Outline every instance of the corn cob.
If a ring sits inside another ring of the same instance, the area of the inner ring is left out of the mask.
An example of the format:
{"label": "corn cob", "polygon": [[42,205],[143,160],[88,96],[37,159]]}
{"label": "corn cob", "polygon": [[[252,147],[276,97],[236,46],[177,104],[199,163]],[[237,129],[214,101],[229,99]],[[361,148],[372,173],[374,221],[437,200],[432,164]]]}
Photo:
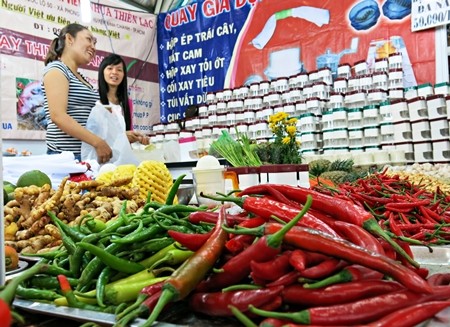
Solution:
{"label": "corn cob", "polygon": [[142,161],[136,169],[131,185],[139,189],[139,194],[142,199],[146,199],[149,192],[151,196],[151,200],[164,203],[171,188],[173,183],[173,179],[169,171],[164,163],[151,160],[146,161]]}

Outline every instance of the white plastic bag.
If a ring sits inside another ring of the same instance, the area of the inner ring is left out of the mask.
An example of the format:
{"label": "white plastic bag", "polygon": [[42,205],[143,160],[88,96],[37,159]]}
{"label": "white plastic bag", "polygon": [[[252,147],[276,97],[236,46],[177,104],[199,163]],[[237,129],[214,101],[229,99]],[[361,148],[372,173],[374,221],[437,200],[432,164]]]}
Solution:
{"label": "white plastic bag", "polygon": [[[120,106],[115,106],[107,107],[98,102],[91,111],[86,124],[86,128],[90,131],[106,141],[113,151],[112,157],[108,163],[111,163],[116,165],[129,164],[138,164],[139,162],[132,151],[131,146],[126,135],[124,119],[122,115]],[[95,148],[84,142],[82,142],[81,149],[81,158],[83,161],[98,160]],[[111,107],[111,111],[107,109]]]}

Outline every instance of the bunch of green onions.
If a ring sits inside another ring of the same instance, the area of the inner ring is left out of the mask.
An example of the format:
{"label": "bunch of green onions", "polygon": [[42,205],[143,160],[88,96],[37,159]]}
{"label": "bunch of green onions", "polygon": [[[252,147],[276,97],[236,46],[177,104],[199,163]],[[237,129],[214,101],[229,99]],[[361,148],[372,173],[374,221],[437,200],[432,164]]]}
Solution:
{"label": "bunch of green onions", "polygon": [[237,140],[233,139],[228,132],[224,130],[221,136],[211,144],[211,149],[217,153],[226,160],[234,167],[261,166],[262,163],[259,157],[256,153],[252,145],[251,141],[246,134],[244,134],[237,132]]}

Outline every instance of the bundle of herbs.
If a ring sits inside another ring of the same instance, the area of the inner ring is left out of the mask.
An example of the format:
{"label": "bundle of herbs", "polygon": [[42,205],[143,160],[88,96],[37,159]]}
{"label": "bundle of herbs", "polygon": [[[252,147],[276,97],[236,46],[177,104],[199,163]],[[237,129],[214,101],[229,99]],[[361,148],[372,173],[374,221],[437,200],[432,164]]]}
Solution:
{"label": "bundle of herbs", "polygon": [[230,163],[234,167],[261,166],[262,163],[259,157],[256,153],[255,148],[256,144],[253,144],[246,134],[236,131],[237,138],[235,140],[227,131],[223,130],[221,136],[211,144],[210,153],[219,155]]}

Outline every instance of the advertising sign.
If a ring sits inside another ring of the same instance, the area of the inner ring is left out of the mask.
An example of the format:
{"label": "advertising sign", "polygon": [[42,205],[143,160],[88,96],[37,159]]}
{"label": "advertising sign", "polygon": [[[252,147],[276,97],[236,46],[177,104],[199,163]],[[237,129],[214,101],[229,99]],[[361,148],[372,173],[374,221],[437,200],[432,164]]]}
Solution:
{"label": "advertising sign", "polygon": [[231,0],[203,0],[158,16],[159,71],[161,102],[161,121],[168,122],[182,118],[187,107],[203,103],[207,93],[229,88],[233,89],[243,85],[295,75],[304,72],[310,72],[329,66],[335,74],[338,64],[367,61],[370,70],[376,60],[397,52],[402,54],[405,87],[435,81],[435,44],[434,31],[411,32],[411,7],[395,0],[344,0],[340,1],[324,0],[287,0],[283,1]]}
{"label": "advertising sign", "polygon": [[449,24],[450,20],[450,1],[446,0],[413,0],[411,4],[411,31],[417,31],[427,29],[435,27]]}

